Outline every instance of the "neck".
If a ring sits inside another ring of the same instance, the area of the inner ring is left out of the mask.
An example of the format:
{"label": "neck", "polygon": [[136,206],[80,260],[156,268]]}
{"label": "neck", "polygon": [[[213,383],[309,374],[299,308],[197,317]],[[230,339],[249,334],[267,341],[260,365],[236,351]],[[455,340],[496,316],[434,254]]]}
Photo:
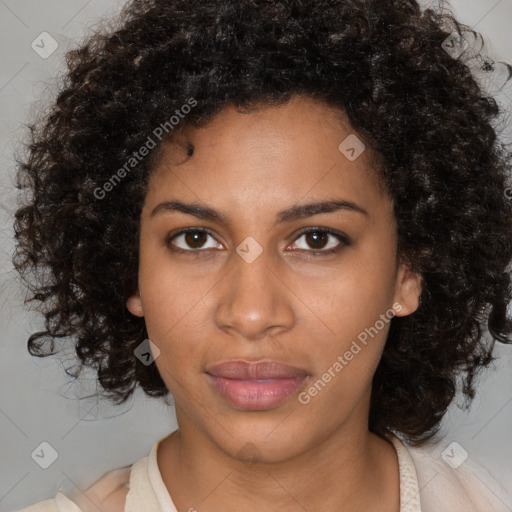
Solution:
{"label": "neck", "polygon": [[179,430],[161,442],[158,451],[158,463],[162,477],[176,506],[180,510],[205,512],[221,510],[228,512],[242,509],[247,512],[278,509],[282,512],[302,510],[330,510],[338,512],[350,511],[377,510],[384,512],[399,512],[399,485],[398,462],[394,448],[389,442],[362,428],[354,428],[350,421],[298,455],[277,461],[262,462],[262,454],[249,444],[235,456],[228,454],[196,427],[194,423],[177,409]]}

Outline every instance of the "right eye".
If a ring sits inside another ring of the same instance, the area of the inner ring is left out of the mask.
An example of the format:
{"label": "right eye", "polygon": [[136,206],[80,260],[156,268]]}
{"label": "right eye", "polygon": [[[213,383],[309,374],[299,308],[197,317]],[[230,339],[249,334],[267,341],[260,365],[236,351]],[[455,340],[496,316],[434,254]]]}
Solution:
{"label": "right eye", "polygon": [[[172,251],[181,252],[198,252],[202,250],[219,248],[214,246],[205,248],[204,244],[208,236],[213,237],[213,235],[207,230],[203,228],[187,228],[166,239],[166,244]],[[183,247],[173,248],[177,245],[176,240],[179,240]]]}

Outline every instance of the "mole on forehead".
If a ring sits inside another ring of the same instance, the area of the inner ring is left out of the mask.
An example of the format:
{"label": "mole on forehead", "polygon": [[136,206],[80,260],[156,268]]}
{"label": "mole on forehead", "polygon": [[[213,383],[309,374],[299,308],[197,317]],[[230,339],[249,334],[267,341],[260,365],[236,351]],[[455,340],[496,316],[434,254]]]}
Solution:
{"label": "mole on forehead", "polygon": [[195,145],[188,136],[181,134],[179,136],[171,138],[162,142],[159,155],[155,163],[154,168],[157,170],[161,170],[171,166],[179,166],[185,163],[195,152]]}

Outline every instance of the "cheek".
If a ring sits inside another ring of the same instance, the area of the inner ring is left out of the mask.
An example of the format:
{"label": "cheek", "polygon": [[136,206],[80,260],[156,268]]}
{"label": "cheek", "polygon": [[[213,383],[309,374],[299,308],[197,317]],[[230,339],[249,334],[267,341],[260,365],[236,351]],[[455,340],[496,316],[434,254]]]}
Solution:
{"label": "cheek", "polygon": [[144,237],[144,234],[141,238],[141,248],[139,270],[139,289],[143,298],[143,307],[148,335],[156,340],[163,342],[176,331],[180,329],[180,325],[190,321],[190,317],[195,317],[196,309],[211,287],[210,280],[202,278],[193,272],[184,272],[183,268],[173,264],[171,259],[165,248],[161,247],[154,236],[152,241],[150,236]]}
{"label": "cheek", "polygon": [[[339,265],[334,266],[324,273],[305,278],[294,276],[286,283],[300,301],[294,300],[300,316],[307,318],[307,322],[314,332],[333,340],[334,345],[354,339],[364,330],[373,326],[387,311],[390,316],[389,310],[393,303],[394,291],[394,279],[393,266],[386,264],[384,259],[366,258],[364,252],[358,251],[347,255]],[[382,330],[380,322],[378,326]]]}
{"label": "cheek", "polygon": [[200,341],[204,339],[205,329],[204,320],[205,316],[201,303],[210,287],[196,287],[188,285],[183,287],[175,280],[167,279],[161,275],[156,279],[146,281],[144,301],[144,309],[146,326],[149,338],[159,347],[163,355],[167,355],[169,360],[179,364],[182,360],[187,359],[187,366],[191,366],[193,362],[197,361]]}
{"label": "cheek", "polygon": [[139,271],[139,288],[141,293],[146,327],[149,339],[158,347],[160,353],[155,362],[164,381],[174,395],[176,391],[175,379],[181,381],[180,375],[192,368],[202,360],[198,345],[194,340],[200,340],[201,327],[197,321],[201,302],[209,288],[205,282],[200,286],[191,286],[190,280],[181,273],[174,270],[169,264],[164,252],[160,249],[151,253],[141,251]]}
{"label": "cheek", "polygon": [[311,406],[317,417],[326,417],[319,412],[326,408],[331,411],[331,418],[326,422],[333,425],[348,414],[350,410],[360,404],[371,387],[372,379],[381,357],[394,313],[391,308],[390,289],[376,284],[377,275],[367,274],[364,279],[346,276],[333,283],[331,293],[317,293],[314,309],[320,313],[321,321],[313,319],[314,325],[310,328],[311,337],[306,348],[311,355],[315,372],[310,384],[298,397],[300,404]]}
{"label": "cheek", "polygon": [[193,388],[194,378],[200,370],[204,355],[205,328],[198,321],[200,295],[196,300],[196,295],[191,289],[186,293],[178,292],[162,285],[162,279],[155,283],[144,305],[146,326],[149,338],[160,350],[159,356],[155,359],[155,363],[161,376],[177,403],[183,403],[190,400],[187,390]]}
{"label": "cheek", "polygon": [[337,407],[339,402],[346,399],[347,406],[358,401],[370,384],[383,350],[394,313],[392,307],[394,293],[393,266],[384,264],[385,260],[375,260],[360,253],[351,258],[347,258],[332,275],[327,287],[324,282],[304,281],[296,283],[297,296],[310,298],[308,305],[313,314],[308,314],[311,339],[307,348],[312,355],[316,372],[314,381],[319,383],[306,390],[305,402],[322,393],[324,400]]}

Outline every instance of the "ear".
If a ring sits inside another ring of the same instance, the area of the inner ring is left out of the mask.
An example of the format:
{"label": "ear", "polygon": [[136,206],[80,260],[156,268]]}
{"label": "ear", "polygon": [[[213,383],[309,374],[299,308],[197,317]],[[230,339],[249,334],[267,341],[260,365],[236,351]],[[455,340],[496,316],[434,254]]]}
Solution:
{"label": "ear", "polygon": [[129,297],[126,302],[127,309],[134,315],[139,317],[143,317],[144,313],[142,303],[142,297],[138,289],[134,294]]}
{"label": "ear", "polygon": [[400,265],[397,275],[396,288],[394,302],[395,316],[406,316],[414,312],[419,307],[420,301],[420,297],[422,290],[422,280],[420,274],[412,271],[409,266],[404,263]]}

